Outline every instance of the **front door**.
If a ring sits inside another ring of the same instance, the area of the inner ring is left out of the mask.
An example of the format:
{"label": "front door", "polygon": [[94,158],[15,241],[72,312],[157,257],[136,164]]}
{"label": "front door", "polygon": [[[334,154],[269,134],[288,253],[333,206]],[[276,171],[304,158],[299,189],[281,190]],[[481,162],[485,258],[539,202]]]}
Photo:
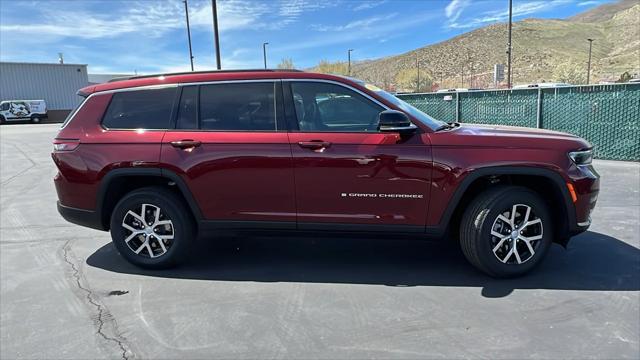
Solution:
{"label": "front door", "polygon": [[430,179],[431,157],[427,137],[418,133],[406,137],[396,133],[382,133],[377,130],[377,116],[385,107],[363,93],[337,83],[310,81],[286,81],[294,119],[298,129],[289,133],[294,165],[298,229],[327,228],[362,230],[366,229],[424,231],[426,219]]}
{"label": "front door", "polygon": [[175,129],[167,131],[163,140],[161,162],[184,179],[195,199],[205,220],[218,221],[220,226],[261,227],[274,225],[291,228],[295,228],[295,207],[292,160],[286,129],[283,122],[280,81],[268,81],[234,82],[183,87],[177,111]]}

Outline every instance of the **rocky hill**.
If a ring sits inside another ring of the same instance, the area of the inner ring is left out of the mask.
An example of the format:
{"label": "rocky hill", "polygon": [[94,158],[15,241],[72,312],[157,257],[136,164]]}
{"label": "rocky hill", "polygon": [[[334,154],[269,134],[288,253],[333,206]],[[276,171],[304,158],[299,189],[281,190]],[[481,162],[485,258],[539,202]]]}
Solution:
{"label": "rocky hill", "polygon": [[[625,72],[632,74],[640,73],[640,0],[624,0],[611,4],[605,4],[567,19],[527,19],[513,23],[513,84],[547,81],[557,81],[554,71],[562,64],[571,64],[576,70],[583,69],[586,74],[588,54],[588,38],[594,39],[592,57],[592,82],[617,80]],[[399,88],[396,84],[399,74],[415,68],[417,54],[422,72],[430,74],[436,84],[445,87],[486,87],[492,85],[492,73],[494,64],[506,64],[506,50],[507,28],[506,23],[499,23],[474,30],[455,37],[446,41],[424,47],[399,55],[353,64],[352,74],[386,88]]]}

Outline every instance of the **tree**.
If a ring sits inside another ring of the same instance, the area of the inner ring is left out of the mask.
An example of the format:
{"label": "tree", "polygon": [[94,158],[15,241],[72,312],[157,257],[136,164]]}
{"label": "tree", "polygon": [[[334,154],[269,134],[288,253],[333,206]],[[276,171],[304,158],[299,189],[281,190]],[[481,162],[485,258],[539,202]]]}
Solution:
{"label": "tree", "polygon": [[573,84],[582,84],[586,83],[586,67],[581,65],[576,64],[571,62],[566,62],[559,65],[555,68],[553,72],[553,76],[555,81],[564,83]]}
{"label": "tree", "polygon": [[414,68],[415,69],[408,69],[400,70],[396,76],[396,82],[398,91],[425,92],[430,91],[433,83],[433,79],[429,73],[423,70],[419,74],[419,80],[418,77],[418,70]]}
{"label": "tree", "polygon": [[632,77],[629,73],[628,71],[627,71],[620,75],[619,81],[618,79],[617,82],[619,83],[623,83],[627,82],[632,79]]}
{"label": "tree", "polygon": [[295,69],[295,66],[291,58],[283,58],[279,64],[277,66],[278,69]]}
{"label": "tree", "polygon": [[316,72],[328,74],[344,75],[348,75],[348,64],[345,62],[337,62],[333,63],[326,60],[321,60],[315,69]]}

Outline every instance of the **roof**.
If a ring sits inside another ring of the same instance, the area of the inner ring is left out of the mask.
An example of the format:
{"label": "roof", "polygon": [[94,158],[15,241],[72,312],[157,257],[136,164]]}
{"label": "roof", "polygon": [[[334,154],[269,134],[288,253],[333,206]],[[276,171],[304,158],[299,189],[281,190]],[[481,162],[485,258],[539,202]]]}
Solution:
{"label": "roof", "polygon": [[79,94],[86,96],[92,93],[97,92],[128,88],[169,84],[177,84],[231,80],[273,79],[288,78],[305,78],[324,79],[344,82],[349,80],[339,76],[306,72],[295,70],[267,70],[263,69],[257,70],[250,69],[248,70],[226,70],[195,72],[174,73],[149,75],[128,77],[123,79],[115,79],[111,82],[89,86],[80,90]]}
{"label": "roof", "polygon": [[27,62],[10,62],[2,61],[0,64],[24,65],[30,65],[51,66],[73,66],[78,67],[76,66],[81,66],[85,67],[89,65],[85,64],[78,64],[66,63],[62,64],[58,63],[47,63]]}

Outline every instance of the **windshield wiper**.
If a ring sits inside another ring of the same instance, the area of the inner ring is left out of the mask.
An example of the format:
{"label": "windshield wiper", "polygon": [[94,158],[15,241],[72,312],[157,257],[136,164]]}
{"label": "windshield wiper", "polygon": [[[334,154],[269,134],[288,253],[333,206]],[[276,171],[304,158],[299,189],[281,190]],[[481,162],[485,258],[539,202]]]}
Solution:
{"label": "windshield wiper", "polygon": [[461,124],[458,122],[449,122],[451,123],[446,123],[435,129],[436,132],[444,130],[448,130],[453,129],[460,126]]}

